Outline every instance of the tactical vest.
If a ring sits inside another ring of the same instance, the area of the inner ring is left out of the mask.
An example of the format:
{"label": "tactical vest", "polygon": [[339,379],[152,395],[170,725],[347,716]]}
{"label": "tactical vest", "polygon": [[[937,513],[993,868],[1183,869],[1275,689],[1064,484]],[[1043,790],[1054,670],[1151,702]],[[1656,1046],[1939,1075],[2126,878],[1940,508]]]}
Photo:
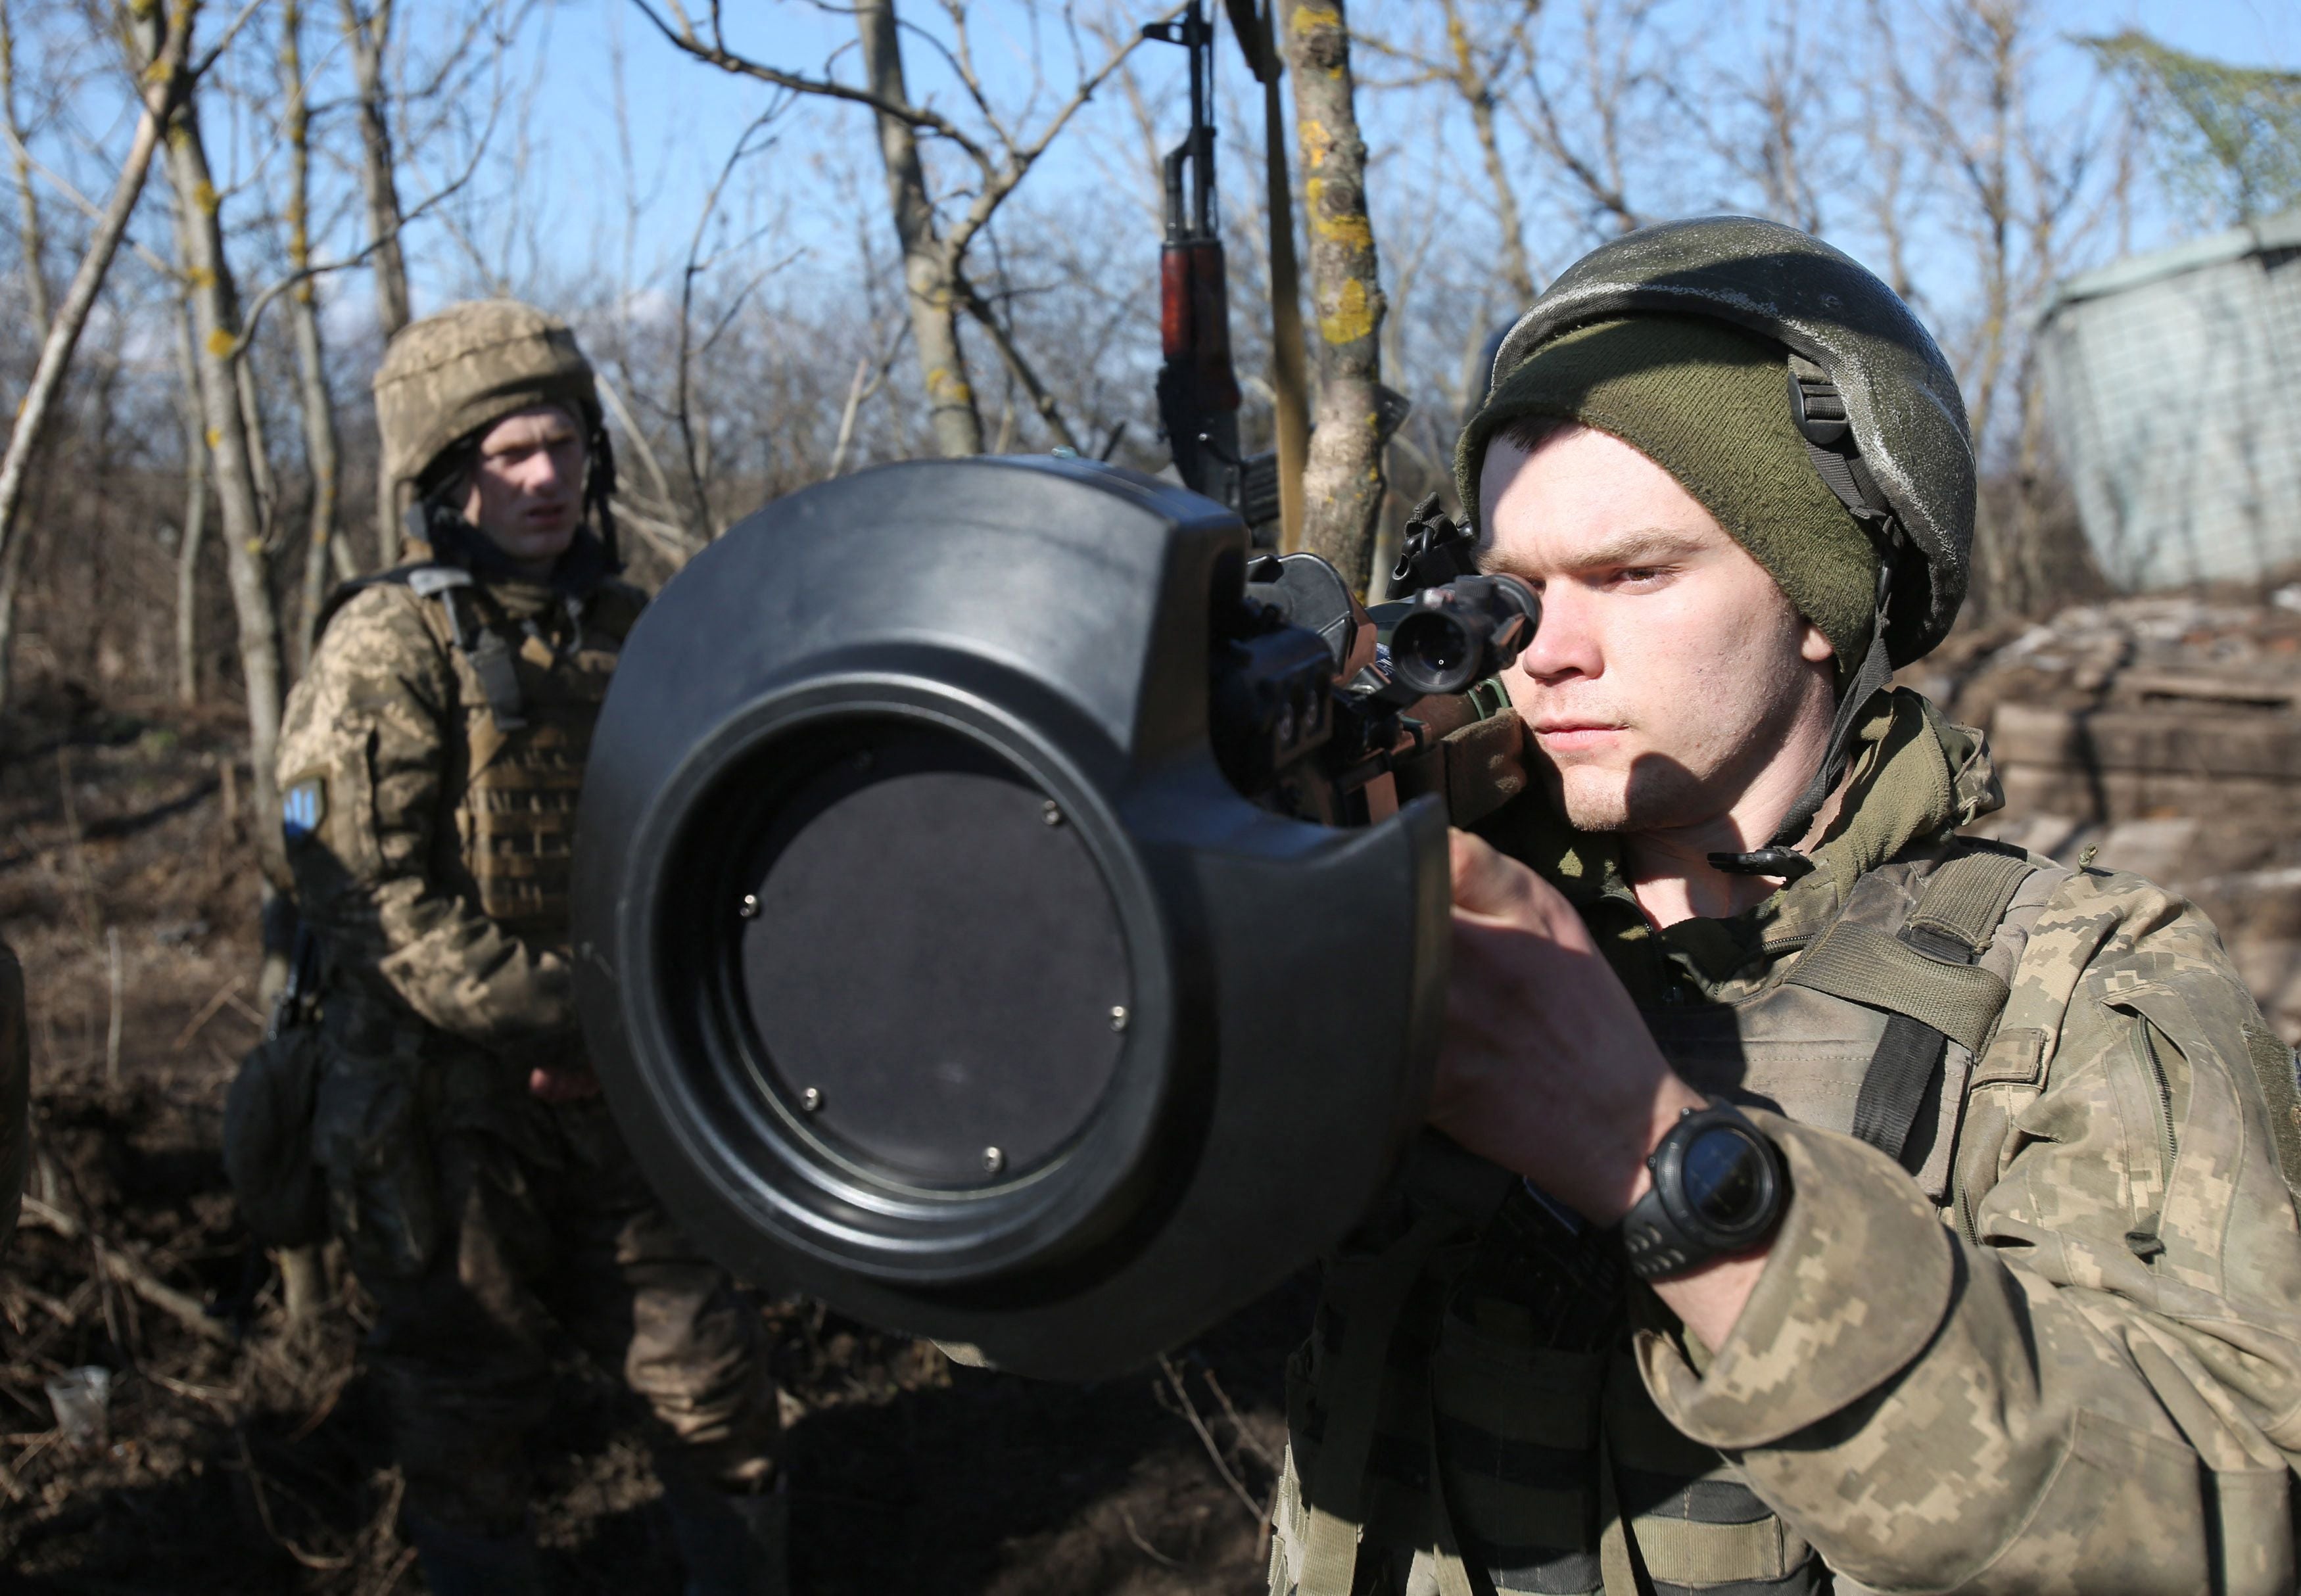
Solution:
{"label": "tactical vest", "polygon": [[[1826,1590],[1830,1576],[1805,1542],[1757,1498],[1722,1456],[1678,1433],[1652,1403],[1628,1352],[1629,1316],[1659,1307],[1629,1291],[1615,1249],[1510,1175],[1431,1138],[1410,1174],[1399,1211],[1332,1261],[1316,1329],[1288,1368],[1291,1469],[1282,1492],[1270,1580],[1275,1596],[1622,1596]],[[1971,1232],[1958,1150],[1962,1116],[2029,931],[2067,873],[1991,844],[1965,843],[1944,859],[1888,864],[1861,877],[1840,915],[1818,935],[1764,949],[1795,960],[1739,1003],[1671,1002],[1643,1013],[1673,1069],[1699,1090],[1871,1141],[1900,1157],[1950,1221]]]}
{"label": "tactical vest", "polygon": [[624,638],[640,608],[638,594],[618,583],[604,584],[587,596],[561,595],[532,614],[515,614],[498,596],[459,566],[422,564],[368,580],[403,584],[429,601],[421,607],[425,623],[456,664],[456,696],[448,713],[463,718],[463,748],[447,765],[453,781],[456,851],[485,914],[517,936],[550,947],[567,938],[573,836],[592,731]]}

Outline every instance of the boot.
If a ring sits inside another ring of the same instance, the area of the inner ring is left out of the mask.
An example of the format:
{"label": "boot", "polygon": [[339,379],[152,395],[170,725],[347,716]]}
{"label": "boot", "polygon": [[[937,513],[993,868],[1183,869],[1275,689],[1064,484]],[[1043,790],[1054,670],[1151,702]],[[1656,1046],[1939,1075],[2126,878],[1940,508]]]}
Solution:
{"label": "boot", "polygon": [[406,1531],[432,1596],[541,1596],[540,1561],[531,1535],[523,1530],[510,1535],[491,1536],[477,1531],[453,1526],[411,1508],[404,1514]]}
{"label": "boot", "polygon": [[787,1553],[789,1500],[779,1478],[774,1489],[756,1494],[729,1495],[690,1488],[667,1488],[664,1500],[670,1517],[673,1535],[687,1575],[684,1596],[790,1596]]}

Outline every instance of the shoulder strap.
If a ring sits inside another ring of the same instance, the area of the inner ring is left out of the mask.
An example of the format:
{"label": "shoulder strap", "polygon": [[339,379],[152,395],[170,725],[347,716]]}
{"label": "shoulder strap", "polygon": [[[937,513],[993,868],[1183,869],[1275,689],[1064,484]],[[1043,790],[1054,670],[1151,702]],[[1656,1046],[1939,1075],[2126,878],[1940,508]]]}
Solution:
{"label": "shoulder strap", "polygon": [[446,563],[428,562],[398,567],[338,585],[324,603],[313,630],[314,647],[331,620],[358,593],[377,586],[402,585],[422,597],[442,601],[454,646],[469,662],[478,678],[498,730],[505,732],[524,727],[523,706],[509,648],[500,635],[481,624],[475,609],[475,581],[468,569]]}
{"label": "shoulder strap", "polygon": [[1906,923],[1896,935],[1841,919],[1798,960],[1787,981],[1890,1013],[1887,1028],[1862,1082],[1852,1128],[1853,1135],[1910,1164],[1910,1132],[1932,1095],[1948,1039],[1979,1052],[2009,996],[2005,982],[1974,962],[1989,944],[2016,890],[2038,866],[2017,850],[1971,843],[1933,872]]}
{"label": "shoulder strap", "polygon": [[448,568],[421,564],[398,567],[340,582],[329,592],[313,625],[312,640],[314,648],[334,617],[357,595],[372,588],[395,585],[414,588],[419,573]]}
{"label": "shoulder strap", "polygon": [[444,604],[455,645],[471,664],[480,682],[498,731],[506,732],[524,727],[523,706],[511,653],[501,633],[482,624],[477,615],[475,591],[467,572],[461,581],[443,583],[436,589]]}

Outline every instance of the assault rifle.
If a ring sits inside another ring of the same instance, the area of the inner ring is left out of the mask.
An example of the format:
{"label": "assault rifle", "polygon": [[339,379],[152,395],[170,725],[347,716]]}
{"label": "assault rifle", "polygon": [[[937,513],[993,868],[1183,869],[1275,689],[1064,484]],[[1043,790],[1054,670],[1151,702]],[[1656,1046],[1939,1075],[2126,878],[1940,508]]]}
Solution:
{"label": "assault rifle", "polygon": [[1215,56],[1213,28],[1201,0],[1192,0],[1178,20],[1143,26],[1144,38],[1182,46],[1187,51],[1191,124],[1183,139],[1163,159],[1165,234],[1161,255],[1161,331],[1163,361],[1156,383],[1160,422],[1178,474],[1185,487],[1233,508],[1251,529],[1267,528],[1279,514],[1276,454],[1240,455],[1238,416],[1242,397],[1232,363],[1226,264],[1217,196],[1216,130],[1210,109]]}

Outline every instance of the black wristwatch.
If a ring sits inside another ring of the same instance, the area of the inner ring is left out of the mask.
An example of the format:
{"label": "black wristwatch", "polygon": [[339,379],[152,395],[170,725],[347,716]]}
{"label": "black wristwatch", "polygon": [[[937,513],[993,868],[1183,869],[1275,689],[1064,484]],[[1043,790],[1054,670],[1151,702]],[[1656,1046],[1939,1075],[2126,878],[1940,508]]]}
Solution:
{"label": "black wristwatch", "polygon": [[1761,1244],[1777,1226],[1789,1194],[1786,1174],[1778,1150],[1741,1112],[1714,1097],[1703,1109],[1686,1109],[1646,1160],[1653,1183],[1621,1221],[1623,1242],[1631,1271],[1643,1281],[1668,1280],[1721,1257],[1747,1250]]}

